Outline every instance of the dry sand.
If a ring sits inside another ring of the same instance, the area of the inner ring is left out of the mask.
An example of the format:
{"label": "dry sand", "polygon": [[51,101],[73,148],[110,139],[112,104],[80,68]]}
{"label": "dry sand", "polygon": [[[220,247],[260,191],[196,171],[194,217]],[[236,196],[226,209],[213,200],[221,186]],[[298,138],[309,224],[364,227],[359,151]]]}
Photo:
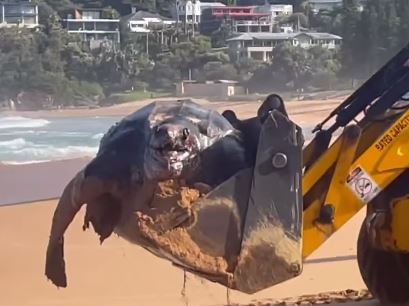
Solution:
{"label": "dry sand", "polygon": [[[160,306],[165,305],[170,306],[185,305],[180,293],[183,285],[183,272],[166,261],[157,258],[148,252],[113,235],[100,245],[97,235],[91,231],[82,232],[83,210],[77,215],[66,234],[65,247],[65,257],[67,262],[68,284],[67,289],[58,289],[45,279],[44,272],[45,249],[48,239],[50,223],[56,200],[0,208],[0,245],[2,246],[0,254],[0,305],[17,306],[46,305],[83,306],[129,306],[133,305]],[[264,301],[271,299],[338,290],[354,289],[358,290],[365,288],[358,271],[355,258],[355,242],[364,211],[360,214],[338,232],[306,262],[301,276],[272,288],[264,290],[254,295],[241,294],[234,291],[229,292],[231,301],[245,305],[255,300]],[[186,293],[190,305],[226,305],[226,289],[219,285],[200,279],[188,274]]]}
{"label": "dry sand", "polygon": [[[1,112],[5,115],[24,116],[32,118],[74,117],[105,116],[123,116],[133,112],[147,104],[155,100],[174,100],[179,98],[160,98],[156,99],[149,99],[136,102],[125,103],[108,107],[97,108],[93,109],[70,109],[43,111],[26,111],[22,112],[10,111]],[[300,119],[307,114],[316,123],[323,119],[322,115],[327,114],[346,97],[340,97],[340,98],[324,100],[294,101],[286,101],[286,107],[293,119],[300,123],[298,119]],[[232,102],[220,101],[210,102],[205,99],[192,99],[198,103],[219,111],[230,108],[235,110],[239,116],[244,118],[255,115],[260,102],[255,101],[251,102]]]}
{"label": "dry sand", "polygon": [[[82,306],[125,306],[136,305],[140,306],[173,305],[226,305],[226,288],[188,274],[186,288],[186,299],[180,295],[184,281],[184,273],[169,263],[154,256],[145,250],[113,235],[100,245],[97,235],[91,230],[84,232],[82,228],[84,209],[78,214],[66,233],[65,239],[65,257],[67,262],[68,288],[58,289],[45,279],[44,272],[45,253],[53,211],[56,204],[55,200],[0,207],[0,305],[15,306],[47,305]],[[308,259],[304,266],[302,275],[294,279],[252,295],[230,291],[230,300],[233,304],[246,305],[270,305],[274,299],[324,292],[351,289],[360,290],[365,288],[360,276],[355,258],[356,249],[355,244],[360,224],[365,212],[361,212],[332,237]],[[35,199],[53,197],[61,192],[63,187],[85,161],[77,160],[25,166],[0,166],[0,203],[10,203]],[[334,101],[329,104],[302,102],[303,106],[292,104],[288,106],[291,118],[300,124],[315,124],[324,117],[339,101]],[[251,116],[255,110],[237,102],[235,108],[242,117]],[[378,305],[373,301],[365,301],[353,305]],[[38,116],[45,117],[43,112]],[[32,117],[36,115],[23,114]]]}

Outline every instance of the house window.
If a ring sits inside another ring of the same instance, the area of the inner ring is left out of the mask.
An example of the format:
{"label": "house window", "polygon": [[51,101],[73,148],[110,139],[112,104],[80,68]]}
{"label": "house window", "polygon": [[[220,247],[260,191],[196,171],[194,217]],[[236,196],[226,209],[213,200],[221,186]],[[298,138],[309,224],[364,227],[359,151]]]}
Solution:
{"label": "house window", "polygon": [[73,31],[83,30],[82,29],[82,24],[77,22],[68,22],[67,25],[68,30]]}
{"label": "house window", "polygon": [[21,13],[25,15],[32,15],[36,14],[35,9],[35,7],[31,6],[24,6],[22,7],[21,8]]}
{"label": "house window", "polygon": [[251,57],[254,59],[262,61],[264,60],[264,56],[263,52],[259,52],[255,51],[256,52],[251,52]]}
{"label": "house window", "polygon": [[244,41],[244,47],[248,47],[252,46],[252,41]]}
{"label": "house window", "polygon": [[36,18],[34,17],[24,17],[24,23],[27,24],[36,24]]}
{"label": "house window", "polygon": [[6,16],[5,18],[5,22],[11,24],[15,24],[22,23],[22,17],[10,17]]}
{"label": "house window", "polygon": [[4,11],[5,15],[12,15],[10,16],[17,15],[31,15],[35,14],[35,7],[31,6],[10,5],[9,5],[5,5],[7,6],[4,6]]}
{"label": "house window", "polygon": [[21,10],[20,6],[16,6],[12,5],[14,6],[6,6],[4,7],[4,11],[5,15],[19,15],[21,14]]}
{"label": "house window", "polygon": [[82,18],[85,19],[100,19],[100,12],[96,11],[86,11],[82,13]]}
{"label": "house window", "polygon": [[90,31],[94,30],[94,23],[86,22],[84,24],[85,30]]}
{"label": "house window", "polygon": [[101,31],[110,31],[114,30],[114,25],[109,23],[104,23],[98,22],[100,23],[96,23],[96,30]]}

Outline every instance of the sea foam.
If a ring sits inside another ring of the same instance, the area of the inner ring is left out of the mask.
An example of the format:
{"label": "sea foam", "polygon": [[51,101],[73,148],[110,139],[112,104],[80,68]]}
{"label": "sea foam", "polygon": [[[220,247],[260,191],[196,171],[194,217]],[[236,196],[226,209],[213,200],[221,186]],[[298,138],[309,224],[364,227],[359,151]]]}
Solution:
{"label": "sea foam", "polygon": [[8,117],[0,117],[0,129],[19,128],[35,128],[42,127],[47,125],[51,122],[50,121],[43,119],[37,119],[29,118],[18,116],[12,116]]}

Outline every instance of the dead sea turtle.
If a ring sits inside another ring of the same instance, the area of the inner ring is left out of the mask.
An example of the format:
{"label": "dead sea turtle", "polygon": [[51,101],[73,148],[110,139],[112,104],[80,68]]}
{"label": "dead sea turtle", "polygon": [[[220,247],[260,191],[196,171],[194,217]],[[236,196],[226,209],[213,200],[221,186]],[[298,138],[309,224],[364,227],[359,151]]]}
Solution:
{"label": "dead sea turtle", "polygon": [[[64,257],[64,233],[83,204],[87,203],[87,212],[86,219],[92,223],[95,230],[100,236],[101,241],[111,235],[119,221],[121,213],[118,207],[130,198],[148,202],[152,196],[152,190],[159,181],[184,178],[188,185],[203,184],[213,188],[240,170],[249,167],[245,157],[245,151],[240,132],[233,128],[227,119],[218,113],[203,107],[189,100],[180,100],[176,101],[158,101],[145,106],[122,120],[111,128],[101,140],[97,156],[71,180],[64,190],[54,213],[49,241],[47,249],[45,275],[58,287],[67,287]],[[88,215],[90,209],[95,211]]]}

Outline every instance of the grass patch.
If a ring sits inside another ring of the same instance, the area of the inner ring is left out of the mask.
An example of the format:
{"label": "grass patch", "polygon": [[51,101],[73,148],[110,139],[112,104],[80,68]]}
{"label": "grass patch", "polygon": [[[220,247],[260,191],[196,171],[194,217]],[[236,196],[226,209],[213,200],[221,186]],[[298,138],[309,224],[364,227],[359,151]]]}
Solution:
{"label": "grass patch", "polygon": [[113,94],[109,97],[109,101],[114,104],[118,104],[136,101],[148,99],[153,98],[157,98],[164,97],[172,95],[171,94],[167,92],[158,92],[144,91],[140,90],[142,91],[136,91],[124,93]]}

